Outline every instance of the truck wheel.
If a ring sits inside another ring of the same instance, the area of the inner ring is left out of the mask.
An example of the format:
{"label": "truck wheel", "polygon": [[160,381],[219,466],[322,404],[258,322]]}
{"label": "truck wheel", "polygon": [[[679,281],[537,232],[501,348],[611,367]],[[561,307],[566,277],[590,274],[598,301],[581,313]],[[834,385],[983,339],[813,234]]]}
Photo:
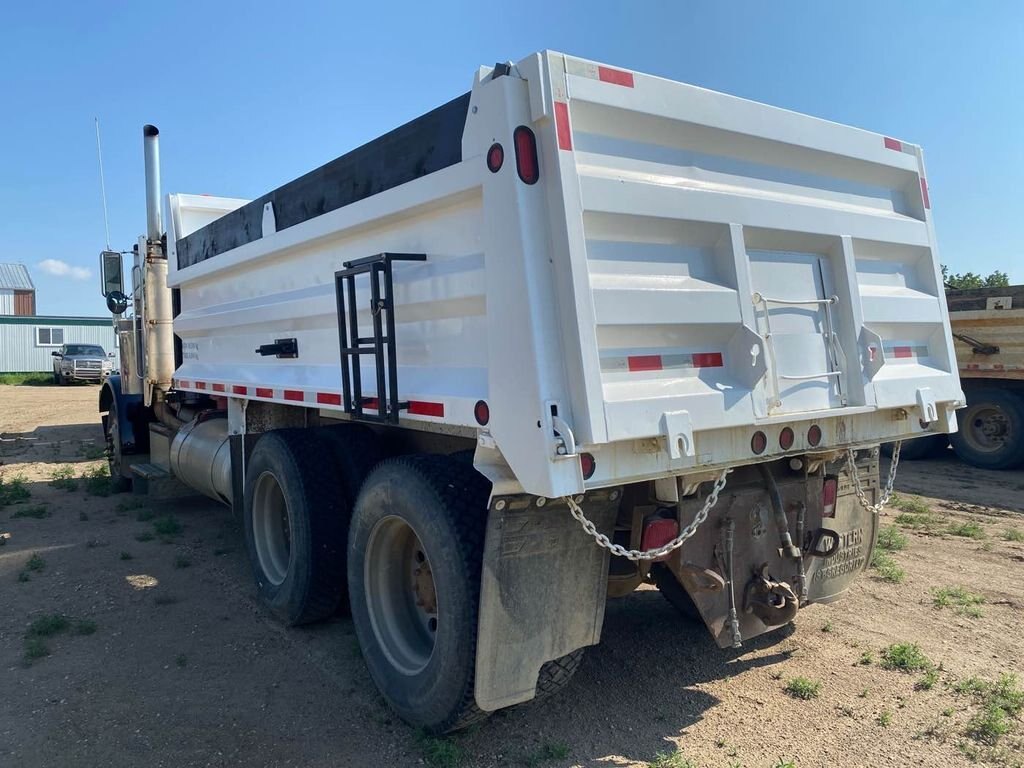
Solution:
{"label": "truck wheel", "polygon": [[967,463],[980,468],[999,470],[1011,468],[1024,463],[1024,399],[1010,391],[993,388],[967,390],[967,407],[958,413],[959,430],[950,436],[950,441],[959,457]]}
{"label": "truck wheel", "polygon": [[581,648],[554,660],[545,663],[540,669],[535,697],[529,704],[545,700],[556,694],[566,687],[576,673],[583,660],[585,649]]}
{"label": "truck wheel", "polygon": [[655,563],[651,568],[651,574],[657,587],[665,599],[682,615],[689,620],[701,622],[703,621],[695,603],[687,591],[678,580],[673,572],[666,566],[660,563]]}
{"label": "truck wheel", "polygon": [[123,475],[124,464],[117,408],[116,402],[111,402],[106,421],[105,439],[111,488],[116,492],[120,492],[128,490],[131,484],[130,480]]}
{"label": "truck wheel", "polygon": [[334,613],[344,586],[343,555],[345,543],[345,524],[350,513],[345,494],[338,493],[331,447],[311,429],[285,429],[267,432],[256,444],[246,468],[243,521],[248,552],[261,601],[287,625],[294,626],[324,618]]}
{"label": "truck wheel", "polygon": [[488,715],[476,706],[474,695],[475,656],[482,557],[487,514],[489,483],[471,467],[443,457],[406,456],[383,461],[364,482],[353,512],[348,549],[349,594],[355,629],[369,672],[388,703],[407,722],[434,734],[460,729]]}
{"label": "truck wheel", "polygon": [[[947,435],[942,434],[921,437],[903,441],[900,452],[900,460],[919,460],[933,457],[945,450],[949,444],[949,439]],[[884,455],[891,457],[894,443],[882,443],[881,450]]]}

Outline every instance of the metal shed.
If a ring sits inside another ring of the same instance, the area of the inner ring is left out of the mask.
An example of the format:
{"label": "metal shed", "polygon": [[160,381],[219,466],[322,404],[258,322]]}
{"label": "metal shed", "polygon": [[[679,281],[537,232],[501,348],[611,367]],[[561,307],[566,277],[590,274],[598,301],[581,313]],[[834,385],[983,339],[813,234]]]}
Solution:
{"label": "metal shed", "polygon": [[46,372],[52,370],[52,353],[65,343],[82,343],[99,344],[108,352],[117,352],[116,338],[110,317],[20,316],[0,315],[0,372]]}
{"label": "metal shed", "polygon": [[35,315],[35,288],[26,265],[20,264],[6,264],[0,263],[0,315]]}

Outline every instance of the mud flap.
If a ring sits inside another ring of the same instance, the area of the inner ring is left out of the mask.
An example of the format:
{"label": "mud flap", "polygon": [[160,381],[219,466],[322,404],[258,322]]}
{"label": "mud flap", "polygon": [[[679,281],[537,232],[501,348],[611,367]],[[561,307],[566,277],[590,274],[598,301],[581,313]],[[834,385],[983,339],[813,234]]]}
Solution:
{"label": "mud flap", "polygon": [[[823,518],[822,527],[833,532],[838,540],[827,557],[805,556],[809,602],[826,603],[839,598],[867,566],[877,537],[878,514],[865,509],[856,497],[852,480],[845,467],[838,475],[838,492],[834,518]],[[874,450],[857,461],[858,472],[865,495],[872,504],[876,503],[879,494],[878,451]],[[805,554],[817,548],[814,540],[805,543]]]}
{"label": "mud flap", "polygon": [[[539,670],[547,662],[599,641],[605,609],[609,555],[575,522],[563,500],[548,500],[538,508],[536,496],[499,496],[491,499],[483,561],[476,662],[475,696],[478,707],[489,712],[534,698]],[[581,507],[602,533],[611,536],[621,493],[617,488],[588,493]]]}

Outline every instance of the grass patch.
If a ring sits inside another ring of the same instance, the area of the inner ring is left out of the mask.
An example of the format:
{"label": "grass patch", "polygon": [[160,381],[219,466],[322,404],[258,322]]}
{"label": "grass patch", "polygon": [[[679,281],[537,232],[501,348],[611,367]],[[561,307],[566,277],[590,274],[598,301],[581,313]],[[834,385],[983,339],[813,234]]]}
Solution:
{"label": "grass patch", "polygon": [[1024,542],[1024,531],[1013,527],[1004,529],[1002,536],[1003,539],[1010,542]]}
{"label": "grass patch", "polygon": [[968,522],[954,523],[949,524],[946,529],[946,533],[954,536],[963,537],[974,539],[985,539],[986,535],[983,528],[977,523],[969,520]]}
{"label": "grass patch", "polygon": [[896,525],[926,534],[934,534],[940,532],[942,525],[942,519],[928,510],[923,513],[916,513],[904,512],[898,515],[894,519]]}
{"label": "grass patch", "polygon": [[188,662],[187,655],[183,654],[178,654],[175,659],[175,663],[179,668],[183,668],[187,666]]}
{"label": "grass patch", "polygon": [[131,553],[127,551],[121,551],[119,555],[119,560],[125,561],[133,559],[133,557]]}
{"label": "grass patch", "polygon": [[929,668],[925,672],[921,679],[915,683],[915,690],[931,690],[939,680],[939,673],[937,669],[933,668]]}
{"label": "grass patch", "polygon": [[891,724],[892,720],[892,714],[889,710],[884,710],[880,712],[876,719],[878,724],[883,727],[887,727]]}
{"label": "grass patch", "polygon": [[173,563],[174,567],[179,569],[186,568],[191,566],[191,561],[189,557],[182,554],[180,554],[175,556]]}
{"label": "grass patch", "polygon": [[432,737],[421,733],[418,738],[424,763],[431,768],[457,768],[462,762],[462,756],[461,751],[455,743],[449,739]]}
{"label": "grass patch", "polygon": [[0,374],[0,385],[19,386],[52,386],[54,383],[52,374],[37,372],[26,372],[24,373],[4,373]]}
{"label": "grass patch", "polygon": [[931,514],[930,506],[922,500],[916,497],[905,497],[894,495],[890,504],[903,512],[915,515],[926,515]]}
{"label": "grass patch", "polygon": [[24,583],[30,581],[31,578],[27,571],[23,571],[18,574],[17,579],[18,583]]}
{"label": "grass patch", "polygon": [[86,492],[90,495],[104,497],[109,496],[113,491],[108,467],[105,465],[99,465],[91,469],[83,472],[82,479],[84,483]]}
{"label": "grass patch", "polygon": [[27,500],[31,495],[30,490],[26,487],[27,479],[24,474],[20,473],[7,477],[0,473],[0,507]]}
{"label": "grass patch", "polygon": [[95,633],[97,629],[97,625],[96,622],[90,619],[80,619],[75,621],[73,628],[74,633],[80,635],[91,635]]}
{"label": "grass patch", "polygon": [[648,768],[697,768],[695,764],[679,751],[671,753],[660,753],[648,764]]}
{"label": "grass patch", "polygon": [[34,506],[22,507],[16,510],[11,516],[12,519],[17,518],[26,518],[41,519],[49,516],[49,511],[46,505],[36,505]]}
{"label": "grass patch", "polygon": [[78,450],[78,454],[87,460],[95,460],[107,457],[106,456],[106,448],[93,442],[94,443],[84,443],[79,446]]}
{"label": "grass patch", "polygon": [[26,637],[51,637],[60,633],[69,628],[70,624],[69,620],[61,614],[52,614],[37,618],[30,625],[26,633]]}
{"label": "grass patch", "polygon": [[78,481],[71,466],[62,466],[54,469],[50,474],[50,485],[58,489],[64,490],[69,492],[74,491],[78,488]]}
{"label": "grass patch", "polygon": [[916,643],[894,643],[882,650],[881,664],[884,669],[906,672],[926,671],[935,667]]}
{"label": "grass patch", "polygon": [[29,663],[49,655],[49,650],[42,638],[36,637],[27,637],[24,642],[24,659]]}
{"label": "grass patch", "polygon": [[45,567],[45,560],[37,553],[33,553],[26,563],[26,570],[36,572],[43,570]]}
{"label": "grass patch", "polygon": [[872,664],[874,661],[873,653],[869,650],[866,650],[862,652],[858,662],[859,665],[867,666]]}
{"label": "grass patch", "polygon": [[525,761],[526,765],[532,768],[548,761],[555,760],[564,760],[570,755],[570,748],[566,745],[562,743],[545,743],[535,752],[527,756]]}
{"label": "grass patch", "polygon": [[116,508],[117,514],[125,514],[130,511],[142,508],[146,504],[141,498],[131,498],[119,502]]}
{"label": "grass patch", "polygon": [[967,736],[976,741],[992,746],[996,745],[1002,736],[1006,735],[1011,730],[1012,724],[1010,718],[1005,710],[992,703],[986,703],[981,712],[973,716],[968,722],[965,732]]}
{"label": "grass patch", "polygon": [[889,583],[900,584],[905,580],[905,572],[896,562],[891,556],[880,550],[875,550],[872,555],[870,566],[876,571],[879,578]]}
{"label": "grass patch", "polygon": [[901,551],[906,548],[908,541],[907,536],[894,525],[883,527],[878,533],[877,547],[882,550],[890,552]]}
{"label": "grass patch", "polygon": [[821,683],[804,677],[797,677],[790,680],[785,687],[785,692],[792,697],[803,700],[810,700],[818,697],[821,689]]}
{"label": "grass patch", "polygon": [[824,633],[829,633],[833,632],[834,628],[833,622],[831,620],[827,620],[821,627],[821,631]]}
{"label": "grass patch", "polygon": [[162,537],[170,537],[178,535],[182,531],[183,527],[177,519],[172,515],[167,515],[154,521],[153,526],[154,532]]}
{"label": "grass patch", "polygon": [[979,618],[983,615],[980,606],[986,601],[983,596],[972,593],[961,587],[946,587],[934,591],[933,603],[936,608],[952,607],[957,614],[973,618]]}

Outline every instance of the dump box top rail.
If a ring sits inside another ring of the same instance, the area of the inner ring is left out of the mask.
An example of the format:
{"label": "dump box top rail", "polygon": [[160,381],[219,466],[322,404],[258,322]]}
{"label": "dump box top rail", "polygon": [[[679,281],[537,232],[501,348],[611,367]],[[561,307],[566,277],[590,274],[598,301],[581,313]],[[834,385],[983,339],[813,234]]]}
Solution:
{"label": "dump box top rail", "polygon": [[[457,430],[478,436],[477,464],[493,477],[548,497],[634,479],[663,476],[954,428],[952,409],[962,400],[934,244],[929,195],[920,148],[899,140],[651,76],[545,51],[511,65],[479,69],[470,93],[253,202],[171,195],[170,281],[180,292],[181,312],[174,322],[184,350],[176,387],[345,411],[336,276],[350,262],[387,252],[421,254],[426,260],[393,265],[395,370],[401,413],[387,414],[375,364],[364,356],[359,369],[365,410],[418,428]],[[357,282],[358,328],[374,326],[368,275]],[[280,339],[295,339],[297,356],[263,357],[251,351]],[[592,476],[583,477],[582,452],[596,459]],[[755,432],[767,445],[754,452]]]}

